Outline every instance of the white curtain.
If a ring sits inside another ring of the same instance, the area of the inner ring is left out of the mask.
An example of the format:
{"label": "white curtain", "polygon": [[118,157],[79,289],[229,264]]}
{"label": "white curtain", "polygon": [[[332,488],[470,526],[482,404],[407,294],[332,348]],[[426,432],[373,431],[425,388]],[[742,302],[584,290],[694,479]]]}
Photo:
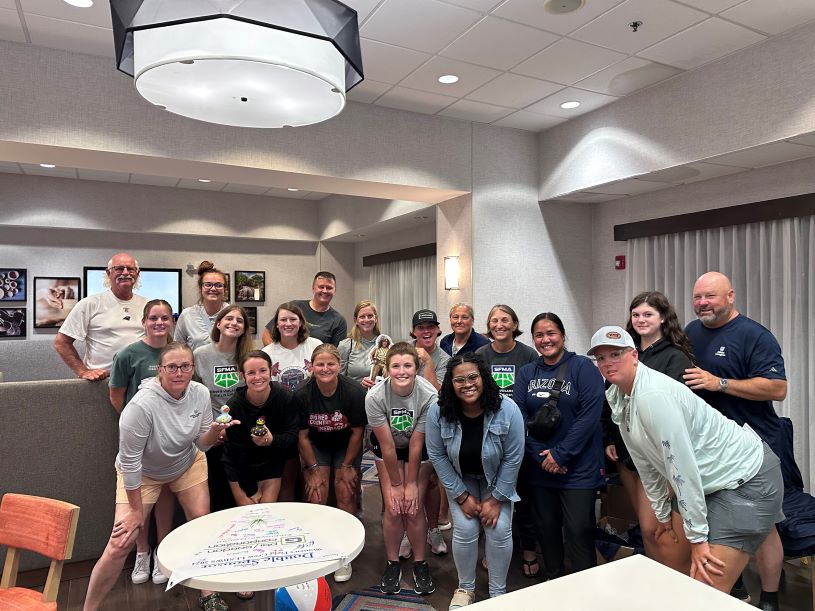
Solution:
{"label": "white curtain", "polygon": [[409,339],[413,313],[420,309],[428,308],[436,311],[436,256],[429,256],[371,266],[369,278],[369,294],[377,307],[380,317],[380,327],[383,333],[390,335],[394,341]]}
{"label": "white curtain", "polygon": [[767,327],[777,338],[782,348],[788,382],[788,392],[785,401],[775,405],[779,415],[790,417],[793,423],[795,456],[809,491],[815,490],[815,353],[815,216],[809,216],[629,240],[627,251],[630,264],[626,284],[627,300],[643,290],[659,290],[665,294],[674,306],[681,321],[688,322],[694,318],[691,302],[693,284],[698,276],[707,271],[718,270],[731,279],[736,295],[736,307],[740,312]]}

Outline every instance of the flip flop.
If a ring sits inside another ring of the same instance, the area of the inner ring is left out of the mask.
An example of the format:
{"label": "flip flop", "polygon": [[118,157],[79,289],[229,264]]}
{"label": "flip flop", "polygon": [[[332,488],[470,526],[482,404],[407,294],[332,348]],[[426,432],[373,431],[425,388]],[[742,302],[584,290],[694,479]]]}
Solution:
{"label": "flip flop", "polygon": [[[522,560],[522,572],[525,577],[530,578],[534,578],[538,576],[540,570],[540,566],[536,558],[532,560]],[[538,567],[533,572],[533,567]]]}

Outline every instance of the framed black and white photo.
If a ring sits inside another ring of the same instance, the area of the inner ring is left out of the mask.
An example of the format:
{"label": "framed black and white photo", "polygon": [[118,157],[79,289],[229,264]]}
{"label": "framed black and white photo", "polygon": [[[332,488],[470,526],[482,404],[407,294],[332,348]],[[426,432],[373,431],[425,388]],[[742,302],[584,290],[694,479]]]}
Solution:
{"label": "framed black and white photo", "polygon": [[34,277],[34,328],[59,328],[70,312],[76,305],[81,296],[81,279],[77,277]]}
{"label": "framed black and white photo", "polygon": [[235,302],[261,302],[265,301],[265,272],[261,271],[235,271]]}
{"label": "framed black and white photo", "polygon": [[22,268],[0,268],[0,303],[5,302],[25,302],[27,299],[27,270]]}
{"label": "framed black and white photo", "polygon": [[0,308],[0,339],[25,338],[27,333],[27,319],[26,310],[23,306],[18,308]]}

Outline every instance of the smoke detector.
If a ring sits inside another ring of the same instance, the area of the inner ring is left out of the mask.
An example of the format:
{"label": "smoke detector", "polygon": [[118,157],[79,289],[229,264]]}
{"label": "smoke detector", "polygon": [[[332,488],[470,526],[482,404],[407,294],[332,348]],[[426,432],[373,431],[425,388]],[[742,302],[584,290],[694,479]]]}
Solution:
{"label": "smoke detector", "polygon": [[578,10],[584,6],[586,0],[546,0],[544,3],[544,10],[552,14],[567,14]]}

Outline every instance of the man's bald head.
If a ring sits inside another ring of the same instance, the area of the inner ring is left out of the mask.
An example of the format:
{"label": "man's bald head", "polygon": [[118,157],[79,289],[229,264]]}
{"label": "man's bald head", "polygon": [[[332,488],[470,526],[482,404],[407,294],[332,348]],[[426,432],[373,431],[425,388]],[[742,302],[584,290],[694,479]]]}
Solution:
{"label": "man's bald head", "polygon": [[693,291],[693,308],[697,317],[706,328],[719,328],[731,320],[738,314],[734,305],[735,297],[731,282],[727,276],[717,271],[711,271],[700,276],[695,283]]}

